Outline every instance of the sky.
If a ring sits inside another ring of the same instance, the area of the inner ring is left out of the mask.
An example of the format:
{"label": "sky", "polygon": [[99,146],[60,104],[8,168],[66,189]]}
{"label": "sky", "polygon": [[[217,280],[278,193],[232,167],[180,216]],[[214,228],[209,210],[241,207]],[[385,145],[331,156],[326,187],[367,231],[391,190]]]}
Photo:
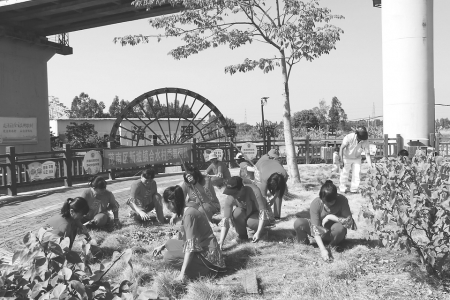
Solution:
{"label": "sky", "polygon": [[[104,101],[107,110],[115,96],[130,101],[144,93],[158,88],[176,87],[193,91],[205,97],[215,104],[224,115],[233,119],[238,123],[246,121],[251,125],[261,121],[260,97],[270,97],[264,109],[265,118],[273,122],[282,120],[283,108],[283,88],[281,78],[281,68],[264,75],[259,69],[248,73],[239,73],[232,76],[224,72],[225,66],[243,62],[245,58],[256,59],[275,55],[270,46],[255,42],[251,45],[232,50],[225,46],[201,52],[186,59],[175,60],[167,53],[182,42],[174,38],[133,46],[123,46],[113,43],[113,38],[133,34],[156,34],[146,19],[70,33],[69,38],[74,54],[68,56],[56,55],[48,62],[48,77],[49,95],[56,97],[69,108],[73,98],[83,92],[98,101]],[[323,98],[329,105],[334,95],[340,100],[349,120],[372,116],[374,107],[376,116],[382,115],[382,64],[381,41],[381,9],[372,7],[372,0],[322,0],[320,5],[330,8],[333,14],[343,15],[346,19],[332,21],[345,31],[335,49],[311,62],[303,61],[294,67],[289,81],[291,113],[316,106]],[[434,35],[435,87],[436,103],[450,104],[450,86],[447,82],[447,73],[450,68],[450,61],[447,57],[450,49],[450,36],[447,31],[447,13],[450,9],[450,0],[434,0]],[[437,107],[436,118],[449,117],[450,107]]]}

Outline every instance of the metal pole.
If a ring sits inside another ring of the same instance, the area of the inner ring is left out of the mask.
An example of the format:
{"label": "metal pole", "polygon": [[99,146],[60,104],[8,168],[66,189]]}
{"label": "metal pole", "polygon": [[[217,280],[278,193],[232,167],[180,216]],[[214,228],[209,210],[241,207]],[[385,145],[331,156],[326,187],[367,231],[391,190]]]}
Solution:
{"label": "metal pole", "polygon": [[261,103],[262,120],[262,124],[263,140],[263,151],[265,155],[266,152],[266,136],[264,120],[264,112],[263,107],[265,106]]}

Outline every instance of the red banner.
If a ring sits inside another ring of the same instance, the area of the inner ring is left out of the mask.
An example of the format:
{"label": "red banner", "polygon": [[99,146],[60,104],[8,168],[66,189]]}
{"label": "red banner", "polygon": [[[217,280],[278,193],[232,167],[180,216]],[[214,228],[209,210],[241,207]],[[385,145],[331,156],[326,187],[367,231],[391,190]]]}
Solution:
{"label": "red banner", "polygon": [[180,155],[186,163],[191,161],[192,145],[190,144],[186,144],[184,145],[172,145],[150,146],[136,147],[113,149],[105,149],[104,152],[103,159],[104,169],[126,168],[135,167],[141,167],[147,165],[160,164],[167,163],[180,164]]}

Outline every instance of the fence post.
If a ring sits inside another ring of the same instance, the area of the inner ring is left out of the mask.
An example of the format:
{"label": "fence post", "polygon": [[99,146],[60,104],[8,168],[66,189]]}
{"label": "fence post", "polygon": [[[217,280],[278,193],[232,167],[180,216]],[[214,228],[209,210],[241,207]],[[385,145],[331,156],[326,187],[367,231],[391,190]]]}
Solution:
{"label": "fence post", "polygon": [[16,196],[17,194],[17,179],[16,172],[15,147],[13,146],[10,146],[6,147],[6,154],[8,154],[8,158],[7,156],[6,161],[8,163],[7,170],[7,177],[9,185],[7,189],[8,195],[12,196]]}
{"label": "fence post", "polygon": [[[115,180],[116,178],[115,173],[115,169],[109,169],[109,179],[111,180]],[[107,144],[107,148],[110,149],[114,149],[115,147],[115,143],[113,142],[108,142]]]}
{"label": "fence post", "polygon": [[64,183],[65,187],[71,187],[72,185],[72,153],[71,149],[70,144],[65,144],[63,145],[64,153],[64,177],[65,175]]}
{"label": "fence post", "polygon": [[388,158],[389,154],[389,139],[388,134],[385,134],[384,137],[383,152],[384,152],[383,154],[385,158]]}
{"label": "fence post", "polygon": [[440,154],[441,156],[440,152],[440,140],[438,135],[435,135],[434,146],[436,152],[437,150],[439,156]]}
{"label": "fence post", "polygon": [[305,163],[308,164],[310,163],[310,148],[309,135],[306,135],[305,144],[305,161],[306,159]]}
{"label": "fence post", "polygon": [[271,134],[267,135],[267,140],[266,138],[267,145],[265,154],[267,154],[271,149],[271,137],[270,135]]}
{"label": "fence post", "polygon": [[396,158],[398,153],[399,152],[404,149],[404,145],[403,138],[400,134],[397,134],[396,137],[397,149],[397,153],[395,153]]}
{"label": "fence post", "polygon": [[197,166],[197,145],[196,138],[193,138],[192,141],[192,162],[194,166]]}

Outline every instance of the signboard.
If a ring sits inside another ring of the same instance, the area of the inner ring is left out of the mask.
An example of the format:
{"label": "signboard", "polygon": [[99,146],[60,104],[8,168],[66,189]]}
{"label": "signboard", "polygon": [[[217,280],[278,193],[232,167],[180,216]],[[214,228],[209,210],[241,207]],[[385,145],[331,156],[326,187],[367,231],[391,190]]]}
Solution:
{"label": "signboard", "polygon": [[56,163],[52,161],[47,161],[43,163],[35,162],[29,164],[28,167],[27,171],[29,175],[31,181],[35,181],[39,180],[55,178],[56,168]]}
{"label": "signboard", "polygon": [[28,144],[36,144],[38,140],[37,139],[37,118],[26,118],[4,117],[0,117],[0,145]]}
{"label": "signboard", "polygon": [[180,164],[179,154],[183,159],[184,161],[191,162],[192,145],[188,144],[185,145],[175,145],[153,146],[131,147],[116,149],[105,149],[103,159],[104,168],[106,169],[140,167],[147,165],[169,163]]}
{"label": "signboard", "polygon": [[279,156],[281,157],[285,157],[287,156],[286,151],[286,146],[279,146],[278,153],[279,151]]}
{"label": "signboard", "polygon": [[241,151],[248,159],[252,159],[256,158],[257,154],[257,148],[256,144],[252,143],[246,143],[242,145],[241,150]]}
{"label": "signboard", "polygon": [[218,158],[218,161],[222,161],[223,159],[224,153],[223,149],[216,149],[212,152],[214,152]]}
{"label": "signboard", "polygon": [[377,155],[376,154],[377,150],[377,146],[374,144],[369,144],[369,151],[371,156]]}
{"label": "signboard", "polygon": [[102,157],[99,151],[91,150],[84,155],[83,162],[82,164],[84,169],[87,174],[93,175],[99,173],[102,169]]}

